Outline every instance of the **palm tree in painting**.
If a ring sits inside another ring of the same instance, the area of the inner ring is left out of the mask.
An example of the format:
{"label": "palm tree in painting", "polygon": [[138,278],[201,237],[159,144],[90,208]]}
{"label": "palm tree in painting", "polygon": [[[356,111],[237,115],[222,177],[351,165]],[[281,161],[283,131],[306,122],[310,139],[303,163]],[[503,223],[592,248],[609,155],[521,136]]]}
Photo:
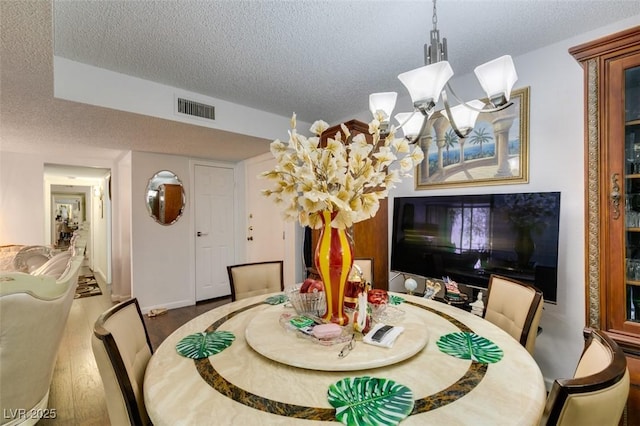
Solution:
{"label": "palm tree in painting", "polygon": [[447,165],[451,164],[452,163],[450,157],[449,149],[454,147],[454,145],[458,144],[458,137],[452,129],[450,129],[446,132],[444,142],[444,148],[446,149],[447,157]]}
{"label": "palm tree in painting", "polygon": [[480,144],[480,153],[479,157],[482,157],[482,145],[493,140],[493,135],[489,134],[486,128],[482,127],[473,130],[472,134],[468,137],[469,143],[476,145],[476,144]]}

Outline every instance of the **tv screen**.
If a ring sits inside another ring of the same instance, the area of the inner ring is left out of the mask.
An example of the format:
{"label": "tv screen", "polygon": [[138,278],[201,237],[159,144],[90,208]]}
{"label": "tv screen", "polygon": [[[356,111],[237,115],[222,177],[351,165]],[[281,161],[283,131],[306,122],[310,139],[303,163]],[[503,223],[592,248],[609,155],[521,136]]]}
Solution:
{"label": "tv screen", "polygon": [[556,302],[559,230],[560,192],[538,192],[531,193],[406,197],[394,198],[391,264],[392,271],[432,278],[449,277],[459,283],[481,288],[487,288],[490,275],[495,274],[506,276],[534,285],[543,291],[545,301]]}

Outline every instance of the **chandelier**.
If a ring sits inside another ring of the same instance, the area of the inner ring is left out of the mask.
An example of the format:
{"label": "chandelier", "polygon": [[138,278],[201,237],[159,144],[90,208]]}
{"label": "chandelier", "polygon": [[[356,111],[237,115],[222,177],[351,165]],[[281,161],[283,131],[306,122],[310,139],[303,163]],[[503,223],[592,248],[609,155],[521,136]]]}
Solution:
{"label": "chandelier", "polygon": [[[506,108],[512,104],[509,102],[511,90],[517,79],[516,71],[511,56],[506,55],[477,66],[474,71],[487,96],[488,104],[480,100],[464,101],[457,96],[448,82],[454,73],[447,59],[447,38],[441,40],[437,24],[436,0],[433,0],[433,14],[432,18],[433,28],[430,32],[430,42],[424,45],[425,66],[402,73],[398,77],[410,94],[414,108],[413,112],[396,114],[395,118],[404,132],[406,138],[415,143],[425,133],[428,120],[431,116],[440,97],[444,105],[444,115],[449,121],[453,130],[461,138],[465,138],[471,131],[480,112],[495,112]],[[397,99],[397,92],[372,93],[369,99],[370,109],[373,115],[381,121],[381,129],[386,130]],[[448,100],[448,93],[458,101],[459,105],[451,107]]]}

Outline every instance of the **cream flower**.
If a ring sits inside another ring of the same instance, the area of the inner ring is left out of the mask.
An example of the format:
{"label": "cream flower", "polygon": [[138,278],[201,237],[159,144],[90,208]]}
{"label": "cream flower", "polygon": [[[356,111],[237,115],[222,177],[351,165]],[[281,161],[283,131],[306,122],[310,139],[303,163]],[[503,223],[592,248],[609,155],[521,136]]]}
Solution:
{"label": "cream flower", "polygon": [[341,131],[328,137],[324,147],[320,147],[320,135],[328,129],[328,124],[321,120],[315,121],[309,130],[317,136],[307,138],[297,133],[295,113],[292,117],[288,143],[275,139],[269,148],[278,162],[273,170],[262,173],[261,176],[273,182],[273,188],[261,191],[263,195],[270,198],[283,207],[283,217],[288,220],[297,220],[301,225],[316,228],[322,227],[322,212],[326,210],[337,212],[330,226],[337,228],[345,228],[374,216],[379,208],[379,200],[386,198],[389,190],[405,176],[409,176],[412,169],[423,160],[424,155],[419,146],[411,147],[405,139],[395,139],[395,127],[391,127],[389,133],[384,139],[380,139],[380,116],[369,122],[370,144],[363,133],[352,136],[347,127],[342,123]]}
{"label": "cream flower", "polygon": [[325,121],[319,120],[312,124],[310,131],[318,136],[320,136],[323,132],[329,128],[329,125]]}

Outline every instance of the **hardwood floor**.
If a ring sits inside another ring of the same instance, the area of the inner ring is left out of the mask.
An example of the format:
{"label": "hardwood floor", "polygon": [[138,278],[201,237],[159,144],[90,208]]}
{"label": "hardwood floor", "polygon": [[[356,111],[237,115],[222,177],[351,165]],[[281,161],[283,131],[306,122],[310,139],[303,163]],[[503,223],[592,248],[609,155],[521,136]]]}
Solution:
{"label": "hardwood floor", "polygon": [[[56,419],[42,419],[38,425],[103,426],[110,424],[106,406],[104,390],[91,347],[91,337],[95,321],[99,315],[113,305],[106,284],[98,279],[103,294],[74,300],[72,305],[59,351],[51,386],[48,408],[56,410]],[[230,297],[227,297],[182,308],[170,310],[165,314],[153,318],[143,317],[154,351],[169,334],[186,322],[200,314],[230,301]]]}

